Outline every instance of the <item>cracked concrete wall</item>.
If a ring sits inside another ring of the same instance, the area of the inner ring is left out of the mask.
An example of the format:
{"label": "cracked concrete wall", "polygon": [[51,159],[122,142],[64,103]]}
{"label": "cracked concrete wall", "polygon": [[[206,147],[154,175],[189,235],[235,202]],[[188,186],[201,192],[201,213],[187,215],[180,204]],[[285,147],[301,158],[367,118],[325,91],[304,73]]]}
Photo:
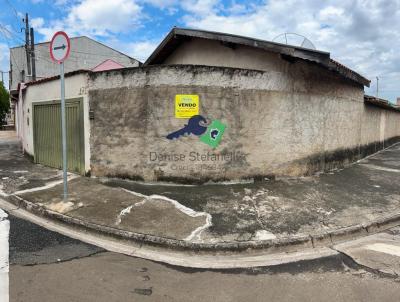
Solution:
{"label": "cracked concrete wall", "polygon": [[[175,66],[155,66],[90,74],[89,79],[89,104],[95,115],[90,125],[91,161],[92,175],[126,177],[134,179],[157,180],[196,181],[234,179],[275,175],[305,175],[318,171],[340,167],[380,148],[382,140],[399,136],[399,114],[364,105],[363,99],[364,93],[362,86],[346,80],[316,65],[300,61],[292,63],[277,58],[276,67],[264,72],[229,68],[185,65]],[[220,119],[227,127],[220,145],[214,150],[193,135],[172,141],[165,138],[168,133],[180,129],[187,120],[174,118],[174,98],[176,94],[198,94],[200,98],[200,114],[210,119]],[[382,127],[380,118],[385,115],[384,137],[381,136]],[[200,154],[200,158],[191,156],[192,152]],[[226,157],[218,160],[211,159],[222,155]],[[155,160],[152,154],[163,155]]]}

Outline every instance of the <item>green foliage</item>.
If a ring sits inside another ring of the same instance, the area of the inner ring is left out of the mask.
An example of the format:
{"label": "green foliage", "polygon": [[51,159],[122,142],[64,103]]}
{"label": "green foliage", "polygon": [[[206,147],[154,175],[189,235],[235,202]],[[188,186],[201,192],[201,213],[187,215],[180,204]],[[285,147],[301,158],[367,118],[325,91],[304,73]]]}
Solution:
{"label": "green foliage", "polygon": [[5,124],[5,118],[10,108],[9,94],[5,87],[4,86],[3,82],[0,81],[0,127]]}

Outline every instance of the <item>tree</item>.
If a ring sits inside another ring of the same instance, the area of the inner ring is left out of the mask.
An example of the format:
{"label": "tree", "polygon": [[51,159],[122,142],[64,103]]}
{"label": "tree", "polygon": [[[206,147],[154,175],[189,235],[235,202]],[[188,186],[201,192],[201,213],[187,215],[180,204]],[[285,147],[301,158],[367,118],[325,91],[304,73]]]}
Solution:
{"label": "tree", "polygon": [[5,118],[10,108],[9,94],[5,87],[4,86],[3,82],[0,81],[0,128],[6,123]]}

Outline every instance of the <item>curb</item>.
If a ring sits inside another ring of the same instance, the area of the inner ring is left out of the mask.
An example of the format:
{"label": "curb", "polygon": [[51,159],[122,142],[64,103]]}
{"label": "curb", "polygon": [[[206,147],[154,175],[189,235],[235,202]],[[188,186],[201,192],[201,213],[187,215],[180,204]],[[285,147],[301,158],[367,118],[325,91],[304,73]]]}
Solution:
{"label": "curb", "polygon": [[86,221],[46,209],[42,206],[35,204],[15,195],[9,195],[6,199],[17,207],[21,207],[34,214],[80,228],[87,231],[92,231],[114,237],[118,239],[130,240],[140,244],[155,246],[172,249],[187,250],[198,252],[240,252],[248,250],[261,250],[271,252],[284,252],[295,251],[301,248],[309,248],[330,247],[335,244],[345,241],[384,231],[390,228],[400,225],[400,213],[376,219],[367,223],[345,227],[326,232],[306,235],[292,236],[284,238],[258,241],[229,242],[209,243],[198,243],[146,234],[136,233],[115,228]]}

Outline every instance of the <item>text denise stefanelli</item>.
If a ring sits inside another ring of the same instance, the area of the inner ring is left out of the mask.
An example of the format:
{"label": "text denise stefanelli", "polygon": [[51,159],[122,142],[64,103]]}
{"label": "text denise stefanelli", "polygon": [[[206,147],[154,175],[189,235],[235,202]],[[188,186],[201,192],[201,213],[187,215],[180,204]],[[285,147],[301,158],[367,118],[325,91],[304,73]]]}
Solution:
{"label": "text denise stefanelli", "polygon": [[193,151],[188,153],[166,153],[150,152],[149,157],[150,161],[155,162],[153,161],[163,162],[161,161],[169,162],[173,162],[194,161],[224,161],[228,162],[235,161],[241,161],[246,160],[246,155],[240,152],[241,151],[222,153],[224,154],[216,154],[211,152],[203,153]]}

